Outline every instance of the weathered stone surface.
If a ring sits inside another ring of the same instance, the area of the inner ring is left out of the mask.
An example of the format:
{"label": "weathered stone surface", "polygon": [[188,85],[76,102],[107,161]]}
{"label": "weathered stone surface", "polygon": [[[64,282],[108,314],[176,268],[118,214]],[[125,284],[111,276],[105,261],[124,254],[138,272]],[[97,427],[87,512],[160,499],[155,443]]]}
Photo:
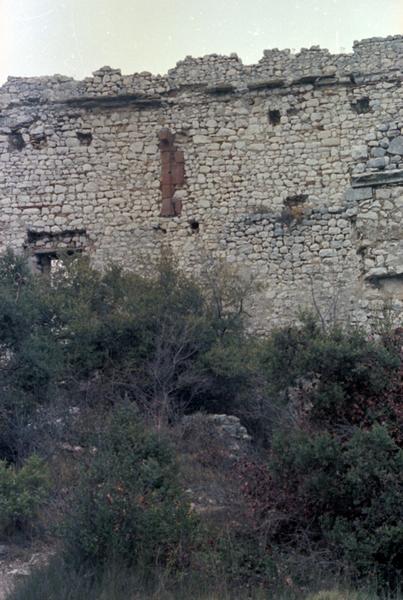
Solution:
{"label": "weathered stone surface", "polygon": [[394,170],[378,173],[365,173],[352,178],[352,186],[357,187],[380,186],[393,184],[397,184],[399,183],[403,185],[403,170]]}
{"label": "weathered stone surface", "polygon": [[389,158],[387,157],[382,157],[380,158],[374,158],[368,161],[368,167],[371,168],[378,169],[382,169],[386,167],[389,162]]}
{"label": "weathered stone surface", "polygon": [[389,146],[388,151],[390,154],[399,155],[403,155],[403,136],[399,135],[393,139],[392,140]]}
{"label": "weathered stone surface", "polygon": [[367,145],[362,145],[360,146],[354,146],[352,149],[351,155],[354,160],[367,159],[368,155],[368,149]]}
{"label": "weathered stone surface", "polygon": [[[365,282],[372,269],[382,268],[393,274],[402,254],[403,165],[401,103],[401,88],[395,83],[402,78],[403,36],[357,41],[352,54],[335,55],[317,48],[296,53],[269,49],[256,65],[244,65],[237,56],[188,57],[162,77],[146,73],[123,76],[119,70],[104,67],[82,82],[60,76],[40,78],[10,78],[0,90],[0,252],[9,247],[29,255],[36,269],[47,271],[59,251],[90,252],[95,266],[103,267],[114,261],[126,268],[149,272],[159,256],[170,248],[180,268],[197,276],[207,258],[226,262],[257,279],[260,289],[247,308],[257,332],[295,317],[297,307],[311,306],[313,292],[318,306],[325,310],[337,291],[339,311],[362,323],[376,313],[385,297],[386,287],[375,288]],[[175,140],[164,153],[160,146],[159,131],[168,130]],[[400,302],[398,279],[386,292]],[[289,200],[304,197],[303,203]]]}
{"label": "weathered stone surface", "polygon": [[373,194],[372,187],[364,187],[356,189],[352,188],[347,190],[346,195],[346,200],[349,202],[358,202],[372,198]]}

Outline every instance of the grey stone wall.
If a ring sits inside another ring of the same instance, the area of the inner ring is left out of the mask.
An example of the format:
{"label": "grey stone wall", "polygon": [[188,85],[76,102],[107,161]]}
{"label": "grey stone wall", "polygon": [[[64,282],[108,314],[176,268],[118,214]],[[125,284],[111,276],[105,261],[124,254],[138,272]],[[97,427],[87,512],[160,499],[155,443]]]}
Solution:
{"label": "grey stone wall", "polygon": [[[236,55],[184,59],[164,77],[149,74],[121,75],[119,70],[104,67],[82,82],[61,76],[42,78],[10,78],[0,91],[0,251],[10,246],[31,255],[38,264],[64,250],[89,252],[99,268],[115,261],[131,269],[147,269],[168,247],[182,269],[197,274],[208,258],[221,259],[254,275],[261,286],[250,309],[257,331],[294,318],[299,310],[315,302],[323,314],[334,310],[362,323],[378,315],[386,301],[399,319],[403,300],[403,104],[401,88],[403,77],[403,36],[382,39],[377,38],[355,43],[353,54],[335,55],[315,47],[293,55],[290,51],[268,50],[257,65],[244,65]],[[161,218],[161,156],[158,133],[166,127],[174,134],[175,149],[185,154],[185,183],[174,194],[182,209],[175,217]]]}

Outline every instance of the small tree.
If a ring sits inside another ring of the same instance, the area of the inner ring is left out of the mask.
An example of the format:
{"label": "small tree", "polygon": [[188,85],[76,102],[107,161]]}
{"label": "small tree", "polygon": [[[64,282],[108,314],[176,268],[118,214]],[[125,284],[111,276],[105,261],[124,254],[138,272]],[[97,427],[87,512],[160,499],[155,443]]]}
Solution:
{"label": "small tree", "polygon": [[34,524],[39,510],[45,502],[49,489],[49,477],[47,468],[43,461],[36,456],[30,456],[20,469],[8,464],[4,461],[0,461],[0,535],[9,535],[17,531],[30,529]]}
{"label": "small tree", "polygon": [[76,495],[72,512],[64,530],[67,553],[78,563],[87,562],[100,566],[110,560],[147,569],[160,566],[175,568],[188,562],[196,527],[196,521],[182,496],[177,483],[177,466],[171,450],[163,440],[146,431],[137,423],[132,409],[120,409],[113,415],[110,425],[96,441],[98,450],[83,474],[81,484]]}

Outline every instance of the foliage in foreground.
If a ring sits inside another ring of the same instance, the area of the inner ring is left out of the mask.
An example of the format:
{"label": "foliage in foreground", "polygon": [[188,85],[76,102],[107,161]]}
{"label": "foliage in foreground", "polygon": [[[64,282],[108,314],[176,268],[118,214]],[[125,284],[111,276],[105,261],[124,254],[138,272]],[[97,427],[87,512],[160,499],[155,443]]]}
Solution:
{"label": "foliage in foreground", "polygon": [[20,469],[8,464],[4,461],[0,461],[0,535],[5,536],[17,531],[22,531],[32,527],[39,512],[47,498],[49,487],[49,478],[46,466],[38,456],[30,456]]}
{"label": "foliage in foreground", "polygon": [[64,528],[64,539],[67,553],[78,565],[87,564],[98,566],[113,561],[123,565],[140,567],[146,569],[163,567],[174,570],[184,566],[188,563],[194,541],[197,537],[197,520],[190,512],[190,507],[181,494],[177,479],[177,468],[174,456],[166,442],[149,432],[136,422],[133,410],[126,408],[113,414],[111,422],[101,438],[97,440],[95,455],[83,474],[81,484],[74,498],[74,508]]}
{"label": "foliage in foreground", "polygon": [[[402,570],[402,425],[403,371],[401,330],[376,336],[354,327],[322,326],[310,315],[298,326],[283,327],[259,341],[248,335],[243,322],[248,283],[208,273],[201,286],[164,261],[151,279],[113,269],[98,274],[85,261],[72,262],[50,282],[30,276],[23,261],[8,254],[0,262],[0,459],[6,460],[0,473],[5,482],[12,472],[17,479],[28,456],[38,450],[44,458],[60,452],[60,442],[74,443],[80,433],[66,427],[67,419],[48,417],[56,404],[91,416],[106,415],[98,436],[84,431],[79,442],[83,472],[64,533],[63,548],[67,569],[83,597],[110,597],[87,573],[106,575],[105,565],[117,560],[120,567],[204,577],[209,563],[236,585],[271,588],[285,579],[300,590],[316,568],[346,574],[360,581],[374,576],[380,586],[398,586]],[[244,499],[251,512],[243,523],[227,523],[227,531],[214,532],[218,541],[225,535],[230,541],[227,547],[202,534],[182,497],[175,458],[161,435],[185,414],[201,410],[239,415],[259,443],[256,459],[247,463],[243,471]],[[24,516],[11,511],[7,531],[35,514],[37,505]],[[33,577],[32,586],[47,597],[43,587]],[[56,578],[49,569],[49,597]],[[87,571],[76,574],[77,563],[85,564]],[[131,407],[128,413],[115,408],[122,405]],[[30,493],[35,503],[41,494]]]}
{"label": "foliage in foreground", "polygon": [[92,269],[84,259],[71,262],[49,282],[31,275],[22,260],[8,253],[0,262],[0,390],[2,401],[0,408],[0,458],[17,461],[36,448],[31,424],[39,408],[67,395],[69,403],[133,401],[146,418],[161,426],[173,420],[184,411],[200,409],[230,411],[232,402],[252,388],[253,366],[243,325],[243,300],[248,284],[242,285],[231,277],[225,286],[214,281],[203,289],[194,280],[181,274],[167,261],[160,263],[152,279],[124,272],[114,267],[102,274]]}
{"label": "foliage in foreground", "polygon": [[396,585],[403,571],[403,490],[402,407],[403,393],[402,360],[403,339],[400,332],[378,339],[370,338],[362,331],[352,328],[346,330],[336,327],[323,331],[310,317],[300,327],[294,326],[273,333],[266,343],[264,363],[269,386],[282,396],[283,410],[272,439],[270,451],[266,463],[247,464],[244,469],[244,489],[253,510],[256,530],[264,537],[267,549],[289,549],[303,556],[310,553],[331,564],[340,561],[353,576],[377,577],[379,581]]}
{"label": "foliage in foreground", "polygon": [[375,426],[368,431],[357,430],[348,438],[339,438],[328,433],[294,432],[276,435],[267,466],[248,465],[246,492],[253,505],[256,527],[261,530],[263,525],[267,541],[272,547],[292,548],[303,556],[309,549],[329,562],[338,561],[346,565],[352,575],[377,576],[385,581],[396,582],[402,570],[403,526],[402,514],[403,452],[388,434],[384,427]]}
{"label": "foliage in foreground", "polygon": [[288,587],[278,588],[274,593],[263,588],[247,586],[233,589],[231,583],[217,573],[211,573],[207,576],[199,577],[195,574],[185,575],[179,580],[173,581],[163,572],[154,573],[154,577],[144,579],[142,574],[110,565],[108,569],[98,572],[91,572],[76,570],[67,563],[56,558],[48,566],[37,570],[27,579],[20,582],[7,600],[72,600],[224,600],[243,600],[247,598],[251,600],[305,600],[402,600],[402,594],[380,594],[373,590],[363,587],[356,591],[343,585],[324,588],[313,587],[304,590]]}

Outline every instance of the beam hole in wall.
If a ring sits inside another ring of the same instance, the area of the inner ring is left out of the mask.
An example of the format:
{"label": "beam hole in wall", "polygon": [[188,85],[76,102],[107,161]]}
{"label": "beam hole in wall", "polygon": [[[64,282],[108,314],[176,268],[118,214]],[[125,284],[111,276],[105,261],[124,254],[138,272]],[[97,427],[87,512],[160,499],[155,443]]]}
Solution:
{"label": "beam hole in wall", "polygon": [[268,115],[269,121],[272,125],[276,126],[276,125],[280,124],[281,118],[281,114],[279,110],[269,110]]}
{"label": "beam hole in wall", "polygon": [[47,146],[47,138],[45,134],[36,134],[30,136],[30,141],[33,148],[38,150],[43,148]]}
{"label": "beam hole in wall", "polygon": [[192,234],[196,234],[199,233],[200,229],[200,227],[199,222],[195,220],[191,220],[189,223],[191,232]]}
{"label": "beam hole in wall", "polygon": [[297,194],[295,195],[289,196],[285,199],[284,204],[287,206],[292,206],[304,204],[308,198],[308,194]]}
{"label": "beam hole in wall", "polygon": [[152,228],[159,232],[163,234],[165,234],[167,233],[167,229],[163,227],[159,224],[156,225]]}
{"label": "beam hole in wall", "polygon": [[26,145],[22,133],[19,131],[12,131],[8,136],[9,148],[11,151],[16,150],[21,152]]}
{"label": "beam hole in wall", "polygon": [[358,114],[364,114],[370,112],[371,108],[370,105],[370,101],[369,97],[365,96],[351,103],[352,110]]}
{"label": "beam hole in wall", "polygon": [[90,146],[93,140],[93,137],[91,132],[77,131],[76,134],[79,141],[81,145],[88,146]]}
{"label": "beam hole in wall", "polygon": [[305,205],[308,195],[304,194],[298,194],[291,196],[287,197],[284,201],[284,207],[281,213],[279,221],[285,225],[290,226],[292,222],[299,223],[303,220],[305,212]]}

